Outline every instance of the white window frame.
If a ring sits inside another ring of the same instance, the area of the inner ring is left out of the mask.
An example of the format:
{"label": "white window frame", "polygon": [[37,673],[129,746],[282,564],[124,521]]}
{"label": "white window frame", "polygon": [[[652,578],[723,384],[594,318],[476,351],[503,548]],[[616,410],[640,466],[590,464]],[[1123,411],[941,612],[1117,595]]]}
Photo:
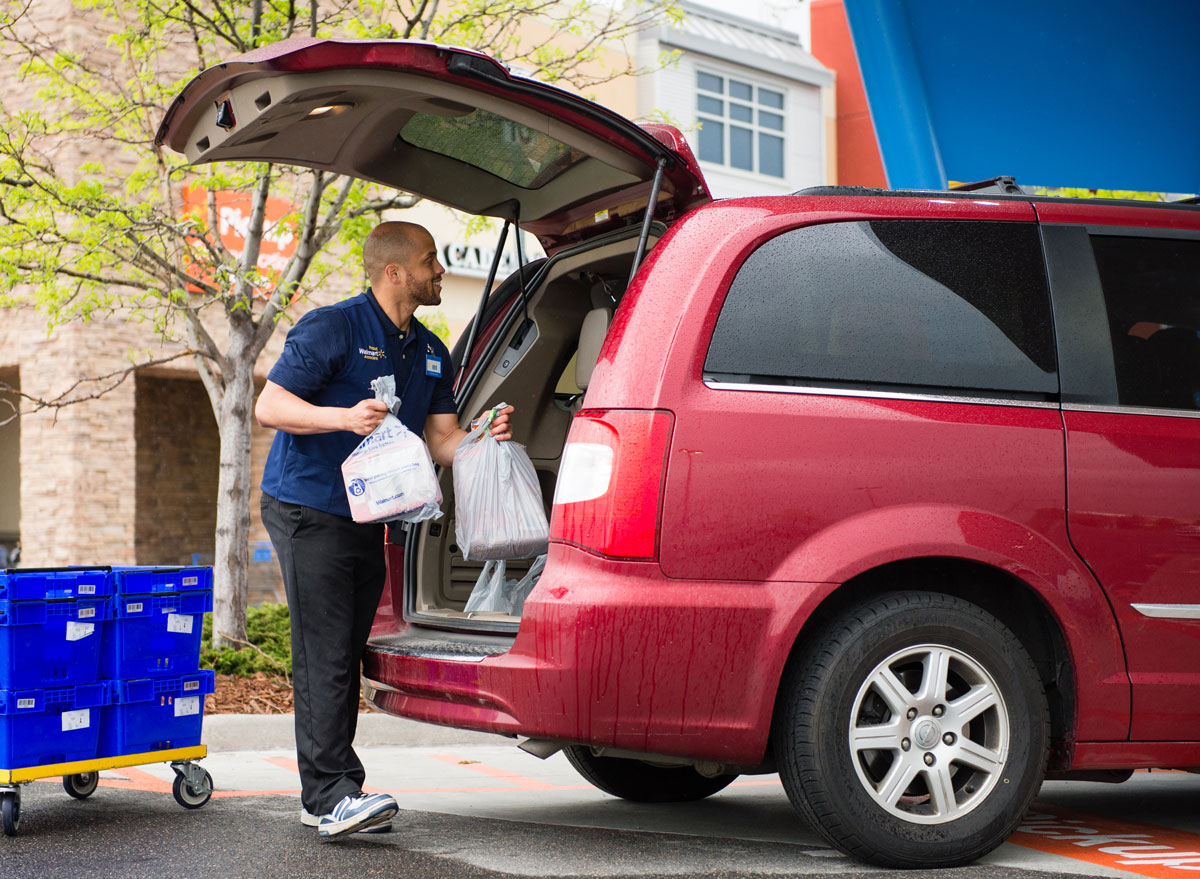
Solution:
{"label": "white window frame", "polygon": [[[769,83],[756,77],[728,71],[714,66],[698,64],[694,67],[693,89],[695,118],[702,127],[706,121],[722,124],[722,161],[718,162],[700,155],[700,142],[701,132],[697,134],[696,154],[701,161],[736,173],[751,174],[760,179],[783,183],[787,180],[788,118],[789,88],[777,83]],[[753,168],[747,169],[732,165],[731,130],[734,126],[751,131]],[[781,142],[781,173],[777,175],[761,171],[760,134],[777,137]],[[754,88],[751,101],[735,98],[729,93],[731,80]],[[720,94],[701,89],[700,80],[702,74],[722,79],[723,90]],[[759,89],[763,89],[782,95],[782,107],[773,107],[759,102]],[[723,101],[723,114],[719,116],[712,112],[700,109],[700,101],[705,96]],[[760,125],[759,113],[764,111],[779,116],[783,122],[778,129]],[[751,122],[735,120],[729,112],[732,105],[751,108]]]}

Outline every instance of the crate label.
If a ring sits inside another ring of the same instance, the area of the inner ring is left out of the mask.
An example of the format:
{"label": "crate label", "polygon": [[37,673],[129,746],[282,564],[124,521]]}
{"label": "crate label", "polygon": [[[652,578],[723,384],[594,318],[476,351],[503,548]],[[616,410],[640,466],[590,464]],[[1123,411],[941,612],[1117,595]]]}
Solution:
{"label": "crate label", "polygon": [[37,702],[36,698],[25,698],[17,700],[17,710],[28,709],[33,709],[37,707]]}
{"label": "crate label", "polygon": [[143,604],[139,602],[140,603],[130,603],[126,605],[126,613],[141,613],[143,609]]}
{"label": "crate label", "polygon": [[170,615],[175,614],[178,608],[174,607],[165,607],[160,609],[160,613]]}
{"label": "crate label", "polygon": [[79,619],[86,619],[94,617],[96,613],[96,608],[80,608],[77,615]]}
{"label": "crate label", "polygon": [[78,592],[81,596],[85,594],[92,595],[96,594],[96,586],[93,584],[82,584],[78,586]]}
{"label": "crate label", "polygon": [[200,713],[200,696],[188,696],[174,699],[174,713],[175,717],[179,717],[197,715]]}
{"label": "crate label", "polygon": [[66,641],[77,641],[92,635],[95,629],[95,623],[81,623],[73,621],[68,621],[66,625]]}
{"label": "crate label", "polygon": [[61,716],[62,719],[61,724],[63,732],[74,730],[88,728],[90,724],[90,709],[81,709],[72,711],[64,711]]}
{"label": "crate label", "polygon": [[194,681],[185,681],[183,687],[184,691],[198,690],[201,682],[193,680]]}
{"label": "crate label", "polygon": [[167,623],[167,631],[175,633],[185,633],[189,634],[193,632],[193,625],[194,615],[189,615],[172,613],[168,616]]}
{"label": "crate label", "polygon": [[183,587],[191,586],[195,586],[199,584],[199,577],[195,576],[188,577],[183,577],[181,580]]}

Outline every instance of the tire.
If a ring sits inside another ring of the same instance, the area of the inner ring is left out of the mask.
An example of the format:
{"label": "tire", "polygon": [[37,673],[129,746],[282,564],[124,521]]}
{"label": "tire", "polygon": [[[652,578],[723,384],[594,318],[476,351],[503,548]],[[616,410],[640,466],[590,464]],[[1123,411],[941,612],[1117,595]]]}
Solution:
{"label": "tire", "polygon": [[6,836],[14,837],[18,835],[20,826],[20,791],[9,791],[0,795],[0,824]]}
{"label": "tire", "polygon": [[892,868],[952,867],[972,862],[1001,844],[1017,826],[1038,790],[1045,772],[1049,737],[1048,707],[1044,689],[1026,649],[999,620],[965,600],[937,593],[905,592],[881,596],[852,608],[822,631],[808,650],[793,659],[781,685],[780,712],[773,734],[782,782],[793,804],[821,836],[840,850],[869,863]]}
{"label": "tire", "polygon": [[177,775],[173,783],[172,792],[177,803],[187,809],[198,809],[207,803],[213,794],[213,787],[211,775],[205,770],[203,785],[198,789],[193,787],[185,781],[181,775]]}
{"label": "tire", "polygon": [[703,799],[722,790],[737,778],[737,774],[725,774],[709,778],[690,766],[667,766],[639,760],[595,755],[588,746],[569,746],[562,749],[568,760],[581,775],[594,786],[610,794],[630,801],[652,803],[685,802]]}
{"label": "tire", "polygon": [[64,776],[62,781],[65,791],[71,796],[77,799],[87,799],[98,787],[98,771]]}

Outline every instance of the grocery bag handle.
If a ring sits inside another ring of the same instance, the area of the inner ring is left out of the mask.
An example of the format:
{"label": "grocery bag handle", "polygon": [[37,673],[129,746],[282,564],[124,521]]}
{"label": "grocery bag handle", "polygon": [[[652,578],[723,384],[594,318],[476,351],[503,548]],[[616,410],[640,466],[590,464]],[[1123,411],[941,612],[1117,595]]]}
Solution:
{"label": "grocery bag handle", "polygon": [[471,432],[472,436],[478,435],[484,435],[499,411],[509,405],[505,402],[501,402],[491,409],[488,412],[479,422],[474,425]]}

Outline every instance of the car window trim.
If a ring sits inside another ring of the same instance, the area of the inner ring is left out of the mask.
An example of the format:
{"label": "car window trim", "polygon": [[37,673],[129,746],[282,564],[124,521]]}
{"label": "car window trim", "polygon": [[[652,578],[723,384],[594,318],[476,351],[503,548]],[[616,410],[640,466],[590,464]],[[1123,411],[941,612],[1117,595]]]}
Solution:
{"label": "car window trim", "polygon": [[1059,402],[1029,400],[1010,397],[993,397],[931,393],[883,391],[814,385],[806,386],[720,380],[706,375],[703,380],[706,387],[712,390],[794,394],[872,399],[946,403],[1046,409],[1059,409]]}
{"label": "car window trim", "polygon": [[1141,407],[1128,405],[1106,404],[1063,404],[1062,411],[1088,413],[1136,416],[1155,416],[1200,419],[1200,410],[1195,410],[1159,407]]}
{"label": "car window trim", "polygon": [[1060,387],[1060,399],[1063,404],[1117,405],[1118,394],[1111,338],[1098,268],[1096,264],[1087,227],[1083,225],[1058,223],[1038,223],[1051,301]]}

